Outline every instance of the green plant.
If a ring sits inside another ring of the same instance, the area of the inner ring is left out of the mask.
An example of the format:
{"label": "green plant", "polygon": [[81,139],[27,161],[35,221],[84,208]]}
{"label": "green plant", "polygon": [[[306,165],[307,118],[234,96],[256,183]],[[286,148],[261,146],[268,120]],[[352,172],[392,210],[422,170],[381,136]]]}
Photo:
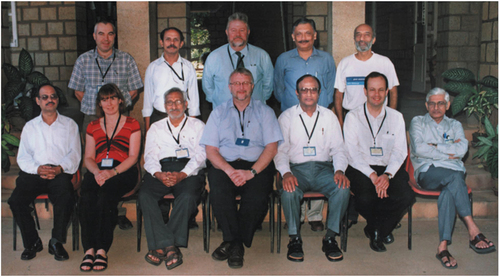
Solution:
{"label": "green plant", "polygon": [[[19,70],[11,64],[5,63],[2,66],[3,71],[6,75],[7,81],[2,94],[2,104],[6,105],[5,110],[11,110],[9,106],[13,105],[21,111],[21,116],[27,121],[38,115],[35,110],[38,110],[35,100],[35,96],[32,89],[41,85],[50,83],[49,79],[43,74],[37,71],[33,71],[34,66],[32,58],[28,52],[23,48],[19,55]],[[67,105],[67,100],[64,94],[60,88],[56,87],[55,88],[60,100],[60,105]]]}
{"label": "green plant", "polygon": [[463,68],[456,68],[445,71],[442,76],[447,83],[444,87],[445,90],[456,96],[450,107],[454,116],[462,111],[466,112],[467,116],[474,114],[479,121],[479,133],[483,132],[484,119],[491,115],[493,106],[494,107],[498,108],[498,79],[493,76],[487,76],[480,80],[476,80],[475,76],[470,70]]}
{"label": "green plant", "polygon": [[12,129],[9,121],[6,116],[5,105],[2,105],[1,126],[1,143],[2,147],[1,154],[2,161],[1,162],[1,166],[4,172],[4,173],[9,171],[11,166],[9,156],[16,156],[12,149],[19,147],[20,140],[16,137],[9,133]]}
{"label": "green plant", "polygon": [[473,157],[474,158],[478,157],[485,161],[488,169],[493,179],[494,178],[498,178],[498,125],[495,129],[488,118],[485,118],[484,122],[487,136],[485,137],[478,137],[479,141],[480,142],[476,145],[481,148],[475,153]]}

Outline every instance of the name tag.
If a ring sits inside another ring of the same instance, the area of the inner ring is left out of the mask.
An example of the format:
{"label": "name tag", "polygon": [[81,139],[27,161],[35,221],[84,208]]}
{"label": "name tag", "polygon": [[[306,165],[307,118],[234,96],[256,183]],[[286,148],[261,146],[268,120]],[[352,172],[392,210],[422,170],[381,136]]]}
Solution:
{"label": "name tag", "polygon": [[454,142],[454,140],[452,139],[445,139],[445,143],[448,144],[453,144]]}
{"label": "name tag", "polygon": [[383,149],[380,147],[370,147],[370,152],[371,156],[383,156]]}
{"label": "name tag", "polygon": [[181,149],[177,149],[176,152],[176,156],[178,159],[183,158],[189,158],[189,152],[187,148],[183,148]]}
{"label": "name tag", "polygon": [[114,159],[110,158],[105,158],[101,160],[101,167],[113,167],[113,163]]}
{"label": "name tag", "polygon": [[243,138],[237,138],[236,142],[235,144],[239,146],[248,146],[250,141],[249,139]]}
{"label": "name tag", "polygon": [[314,146],[310,146],[308,147],[303,147],[303,155],[306,156],[316,156],[316,148]]}

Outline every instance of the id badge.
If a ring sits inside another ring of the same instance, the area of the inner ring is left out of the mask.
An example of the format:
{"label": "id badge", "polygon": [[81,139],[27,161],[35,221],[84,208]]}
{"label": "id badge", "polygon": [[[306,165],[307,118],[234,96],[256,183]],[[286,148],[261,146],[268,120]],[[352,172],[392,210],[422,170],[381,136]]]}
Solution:
{"label": "id badge", "polygon": [[303,155],[306,156],[316,156],[316,148],[313,146],[309,146],[307,147],[303,147]]}
{"label": "id badge", "polygon": [[237,138],[236,142],[235,144],[239,146],[248,146],[250,141],[249,139],[243,138]]}
{"label": "id badge", "polygon": [[370,147],[370,152],[371,156],[383,156],[383,151],[382,147]]}
{"label": "id badge", "polygon": [[113,159],[111,158],[105,158],[101,160],[101,167],[113,167]]}
{"label": "id badge", "polygon": [[187,148],[180,148],[182,149],[177,149],[176,151],[176,155],[177,159],[185,158],[189,158],[189,152]]}
{"label": "id badge", "polygon": [[452,139],[445,139],[445,143],[448,144],[453,144],[454,142],[454,140]]}

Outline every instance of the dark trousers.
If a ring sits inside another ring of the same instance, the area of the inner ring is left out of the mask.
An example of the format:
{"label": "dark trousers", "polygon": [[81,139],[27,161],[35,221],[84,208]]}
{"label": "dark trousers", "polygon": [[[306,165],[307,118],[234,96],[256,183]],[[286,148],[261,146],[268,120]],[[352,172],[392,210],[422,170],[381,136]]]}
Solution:
{"label": "dark trousers", "polygon": [[[382,238],[389,235],[403,216],[410,204],[413,203],[415,198],[414,193],[408,184],[409,177],[403,165],[389,182],[389,186],[387,190],[388,197],[382,199],[377,196],[375,187],[369,178],[359,171],[350,166],[346,171],[346,175],[349,179],[351,184],[351,190],[354,194],[356,210],[366,219],[369,230],[377,229]],[[370,166],[380,176],[385,170],[386,166]]]}
{"label": "dark trousers", "polygon": [[[210,188],[210,201],[212,205],[215,216],[223,232],[223,240],[229,242],[234,241],[244,243],[247,247],[251,246],[255,230],[262,222],[268,210],[268,195],[272,192],[273,181],[275,170],[274,164],[272,161],[264,170],[248,181],[242,187],[236,187],[224,171],[217,169],[211,165],[208,170],[208,177]],[[249,170],[255,162],[240,161],[228,162],[233,168]],[[237,195],[241,195],[240,207],[237,209],[237,203],[235,199]]]}
{"label": "dark trousers", "polygon": [[118,220],[118,213],[117,206],[123,195],[131,191],[137,183],[138,175],[138,170],[135,165],[126,171],[109,179],[100,187],[95,180],[94,174],[90,172],[86,172],[81,188],[81,192],[79,213],[81,225],[82,237],[82,244],[85,252],[93,247],[95,250],[103,249],[108,252],[113,240],[113,233]]}
{"label": "dark trousers", "polygon": [[[202,169],[197,175],[188,177],[172,187],[168,187],[148,173],[145,174],[144,181],[139,193],[139,199],[144,218],[144,224],[149,250],[154,250],[174,245],[176,246],[187,247],[188,239],[188,221],[190,217],[197,208],[197,204],[199,200],[205,184],[205,174]],[[164,224],[161,210],[158,205],[163,196],[172,192],[175,198],[170,218],[167,224]],[[174,162],[162,162],[162,172],[180,172],[185,166],[187,162],[172,161]]]}
{"label": "dark trousers", "polygon": [[58,175],[53,180],[42,179],[39,175],[29,174],[21,170],[16,181],[16,187],[8,201],[14,217],[20,229],[22,235],[24,247],[27,248],[31,247],[39,237],[36,229],[34,220],[31,214],[32,208],[29,206],[40,194],[47,193],[49,198],[53,205],[53,212],[54,216],[52,234],[52,238],[62,243],[66,243],[67,230],[71,215],[73,211],[75,201],[74,196],[74,189],[71,181],[72,175],[63,173]]}

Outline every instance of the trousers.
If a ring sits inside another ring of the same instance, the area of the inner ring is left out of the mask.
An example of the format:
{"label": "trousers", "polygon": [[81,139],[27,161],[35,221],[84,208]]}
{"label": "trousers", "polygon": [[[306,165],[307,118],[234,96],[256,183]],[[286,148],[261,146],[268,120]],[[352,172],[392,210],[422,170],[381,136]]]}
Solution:
{"label": "trousers", "polygon": [[[187,247],[188,241],[188,221],[190,217],[197,208],[197,203],[199,200],[205,184],[205,174],[203,170],[200,170],[197,175],[187,177],[173,187],[168,187],[148,173],[145,173],[144,182],[139,192],[139,199],[144,218],[144,226],[149,250],[154,250],[172,246]],[[163,196],[172,192],[175,198],[170,218],[167,224],[164,223],[159,203]],[[162,172],[180,172],[185,166],[187,162],[175,161],[169,162],[162,162]]]}
{"label": "trousers", "polygon": [[431,165],[427,172],[421,172],[418,177],[419,181],[418,182],[422,188],[430,190],[441,190],[440,196],[438,198],[438,221],[440,241],[446,240],[450,242],[450,244],[457,211],[461,217],[470,216],[471,214],[471,209],[466,185],[464,172],[438,167]]}
{"label": "trousers", "polygon": [[[264,170],[249,180],[242,187],[237,187],[226,174],[225,172],[212,166],[208,168],[208,177],[210,189],[210,201],[212,205],[214,214],[222,230],[223,236],[223,240],[227,242],[243,242],[247,247],[251,247],[253,236],[258,226],[264,219],[268,209],[268,199],[269,195],[272,191],[275,171],[275,167],[272,161]],[[242,160],[228,162],[234,169],[240,169],[249,170],[254,163]],[[238,210],[236,199],[237,194],[241,196],[240,206]]]}
{"label": "trousers", "polygon": [[29,174],[21,170],[16,181],[16,187],[8,201],[14,217],[20,229],[23,240],[23,244],[25,248],[29,248],[36,242],[39,237],[36,229],[34,220],[31,214],[32,208],[29,206],[40,194],[47,193],[50,201],[53,205],[53,212],[54,216],[52,234],[52,238],[64,244],[66,240],[68,226],[75,202],[73,185],[71,184],[72,175],[63,173],[58,175],[52,180],[43,179],[39,175],[33,174]]}
{"label": "trousers", "polygon": [[[408,184],[409,176],[402,165],[397,173],[389,181],[389,186],[387,190],[388,197],[382,199],[377,196],[375,187],[369,178],[359,171],[350,166],[346,171],[346,175],[349,179],[351,183],[351,190],[354,194],[356,210],[367,220],[367,228],[371,231],[377,229],[381,237],[385,237],[391,233],[406,212],[408,207],[415,201],[415,196],[413,191]],[[379,176],[385,171],[386,166],[370,166]]]}
{"label": "trousers", "polygon": [[331,162],[306,162],[299,164],[291,164],[291,169],[292,173],[297,179],[298,185],[293,192],[288,192],[282,189],[281,192],[281,197],[285,218],[287,222],[289,235],[295,235],[299,234],[300,226],[300,214],[301,210],[300,203],[303,198],[304,192],[312,191],[321,193],[328,198],[328,207],[327,228],[339,234],[340,232],[340,221],[347,208],[350,192],[350,188],[339,188],[334,181],[334,170]]}

